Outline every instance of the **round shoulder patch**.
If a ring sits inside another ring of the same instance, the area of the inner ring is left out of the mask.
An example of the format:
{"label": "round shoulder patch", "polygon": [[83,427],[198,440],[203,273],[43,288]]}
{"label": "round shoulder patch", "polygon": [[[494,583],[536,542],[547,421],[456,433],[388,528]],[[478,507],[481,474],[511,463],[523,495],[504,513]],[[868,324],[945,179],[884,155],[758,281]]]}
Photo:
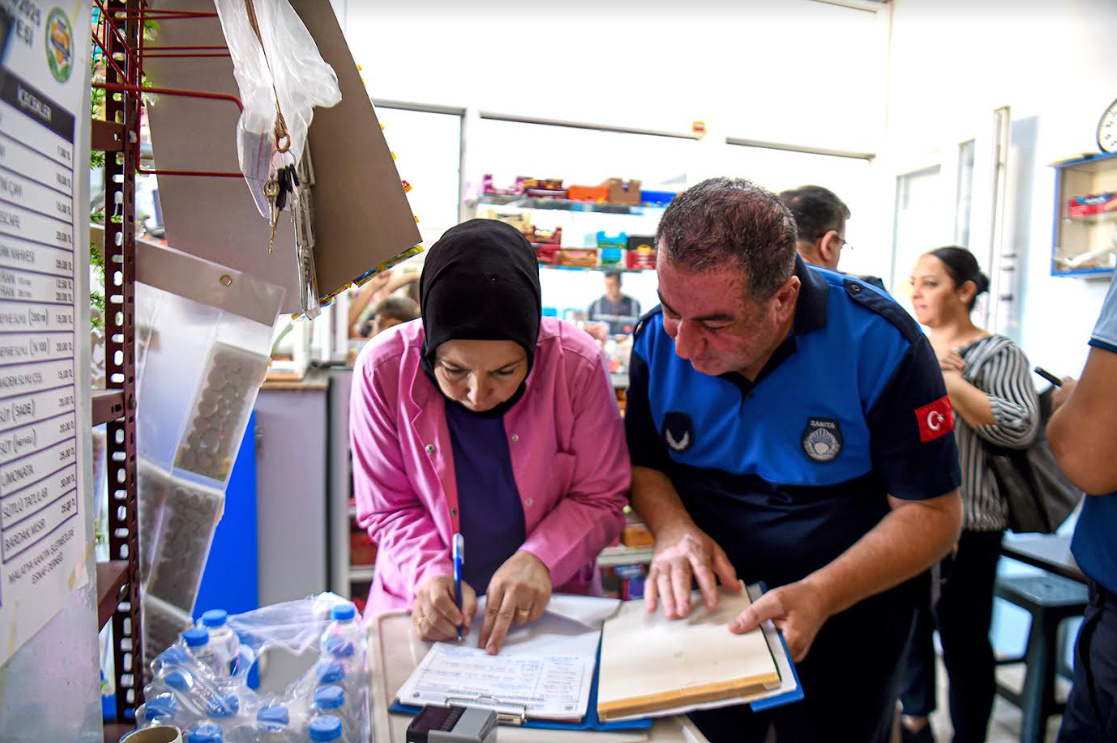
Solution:
{"label": "round shoulder patch", "polygon": [[801,436],[801,444],[804,452],[812,461],[824,463],[833,461],[841,453],[843,446],[843,438],[838,421],[830,418],[809,418]]}

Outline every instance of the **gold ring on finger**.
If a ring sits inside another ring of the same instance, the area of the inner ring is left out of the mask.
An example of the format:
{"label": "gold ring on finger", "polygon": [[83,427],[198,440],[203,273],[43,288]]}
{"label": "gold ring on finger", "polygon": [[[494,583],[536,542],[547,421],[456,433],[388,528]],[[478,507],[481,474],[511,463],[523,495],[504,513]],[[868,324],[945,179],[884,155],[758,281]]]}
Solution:
{"label": "gold ring on finger", "polygon": [[526,609],[521,609],[517,611],[517,617],[525,621],[530,618],[530,614],[531,614],[530,610]]}

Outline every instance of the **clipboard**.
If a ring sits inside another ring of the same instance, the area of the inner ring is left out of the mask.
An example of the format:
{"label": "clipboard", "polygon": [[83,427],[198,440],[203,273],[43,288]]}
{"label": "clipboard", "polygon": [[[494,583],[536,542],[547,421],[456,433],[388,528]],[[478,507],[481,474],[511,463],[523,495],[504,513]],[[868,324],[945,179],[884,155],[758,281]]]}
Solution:
{"label": "clipboard", "polygon": [[[409,614],[401,609],[371,617],[367,622],[370,673],[372,680],[370,703],[373,726],[372,743],[395,743],[404,739],[406,729],[413,718],[408,715],[391,713],[390,708],[396,691],[427,653],[428,644],[419,639]],[[608,743],[709,743],[693,721],[684,715],[654,718],[651,728],[646,730],[617,730],[607,734]],[[600,743],[604,737],[600,732],[588,730],[548,730],[517,726],[503,726],[499,733],[502,743]]]}
{"label": "clipboard", "polygon": [[[598,674],[597,670],[600,665],[600,642],[598,643],[597,664],[592,681],[586,714],[580,722],[563,722],[551,720],[527,718],[521,705],[508,704],[492,698],[492,705],[477,702],[486,702],[491,698],[470,700],[460,699],[447,699],[450,701],[487,707],[497,712],[501,722],[521,725],[526,728],[557,730],[590,731],[601,732],[650,730],[654,721],[649,717],[641,717],[611,722],[604,722],[599,719],[597,712]],[[402,704],[397,698],[388,710],[394,713],[413,715],[418,714],[421,708]],[[518,719],[506,719],[511,716]]]}

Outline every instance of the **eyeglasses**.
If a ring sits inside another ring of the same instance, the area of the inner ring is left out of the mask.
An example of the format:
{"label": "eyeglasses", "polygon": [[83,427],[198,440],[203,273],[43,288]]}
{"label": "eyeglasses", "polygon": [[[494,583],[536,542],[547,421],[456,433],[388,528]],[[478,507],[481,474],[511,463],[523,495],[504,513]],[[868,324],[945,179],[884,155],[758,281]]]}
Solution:
{"label": "eyeglasses", "polygon": [[850,251],[853,250],[853,246],[843,238],[842,239],[841,247],[843,251],[844,250]]}

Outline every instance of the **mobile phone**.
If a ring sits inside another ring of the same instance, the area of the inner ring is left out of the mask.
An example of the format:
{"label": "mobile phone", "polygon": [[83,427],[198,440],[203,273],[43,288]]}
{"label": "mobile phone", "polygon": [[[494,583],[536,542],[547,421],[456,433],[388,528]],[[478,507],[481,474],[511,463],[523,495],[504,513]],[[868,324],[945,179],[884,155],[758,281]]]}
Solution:
{"label": "mobile phone", "polygon": [[1063,383],[1061,379],[1052,373],[1041,367],[1035,366],[1034,372],[1056,387],[1061,387]]}

